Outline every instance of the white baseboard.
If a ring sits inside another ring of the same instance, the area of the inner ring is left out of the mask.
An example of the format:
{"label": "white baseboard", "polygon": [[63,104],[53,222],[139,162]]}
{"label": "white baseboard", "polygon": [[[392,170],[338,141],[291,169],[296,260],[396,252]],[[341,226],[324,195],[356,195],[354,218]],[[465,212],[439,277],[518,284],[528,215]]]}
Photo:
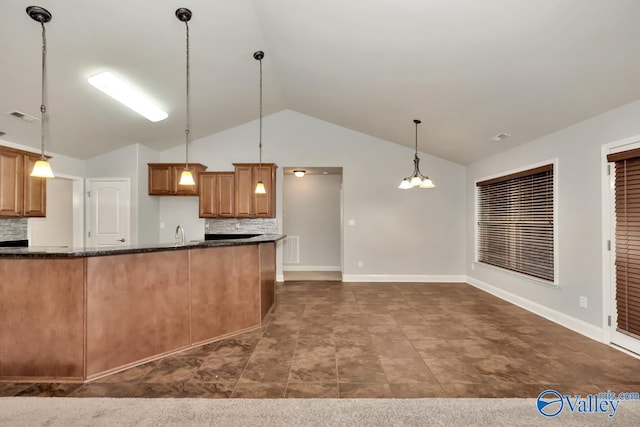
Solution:
{"label": "white baseboard", "polygon": [[345,274],[342,279],[343,282],[408,282],[431,283],[444,283],[442,282],[451,283],[460,282],[462,283],[466,282],[466,276],[462,275],[402,275],[380,274]]}
{"label": "white baseboard", "polygon": [[285,264],[283,267],[284,271],[341,271],[341,266],[309,266],[293,265],[289,265]]}
{"label": "white baseboard", "polygon": [[600,342],[604,342],[604,332],[602,328],[575,318],[566,314],[537,303],[474,278],[467,276],[467,282],[473,286],[520,307],[526,310],[541,316],[560,325],[570,329],[585,336]]}
{"label": "white baseboard", "polygon": [[276,277],[276,282],[284,282],[284,274],[277,274]]}

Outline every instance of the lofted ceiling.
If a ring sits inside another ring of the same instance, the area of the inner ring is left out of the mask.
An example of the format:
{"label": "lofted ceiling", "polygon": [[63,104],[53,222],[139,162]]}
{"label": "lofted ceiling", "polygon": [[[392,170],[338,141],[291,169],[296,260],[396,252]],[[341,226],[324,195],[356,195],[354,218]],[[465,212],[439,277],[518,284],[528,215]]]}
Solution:
{"label": "lofted ceiling", "polygon": [[[184,143],[185,27],[173,14],[178,7],[191,8],[192,141],[258,118],[258,64],[251,55],[257,50],[264,50],[264,115],[289,109],[402,145],[414,147],[414,118],[420,118],[419,150],[462,164],[474,162],[640,98],[639,0],[314,0],[134,0],[64,0],[0,0],[0,132],[5,140],[38,148],[40,121],[29,123],[6,114],[14,110],[39,117],[40,93],[40,26],[26,15],[25,8],[34,4],[47,8],[54,17],[47,26],[49,131],[46,150],[85,159],[137,142],[160,151]],[[153,124],[89,86],[86,77],[108,69],[148,93],[169,115],[169,119]],[[497,143],[490,138],[503,131],[512,136]]]}

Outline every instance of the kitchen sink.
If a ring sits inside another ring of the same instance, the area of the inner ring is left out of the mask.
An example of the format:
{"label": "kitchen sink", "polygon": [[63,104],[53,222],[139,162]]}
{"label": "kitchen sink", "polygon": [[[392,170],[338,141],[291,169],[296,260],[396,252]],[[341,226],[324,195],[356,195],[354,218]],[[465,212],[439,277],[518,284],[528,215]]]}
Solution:
{"label": "kitchen sink", "polygon": [[239,239],[246,239],[262,235],[260,234],[205,234],[205,240],[218,240]]}

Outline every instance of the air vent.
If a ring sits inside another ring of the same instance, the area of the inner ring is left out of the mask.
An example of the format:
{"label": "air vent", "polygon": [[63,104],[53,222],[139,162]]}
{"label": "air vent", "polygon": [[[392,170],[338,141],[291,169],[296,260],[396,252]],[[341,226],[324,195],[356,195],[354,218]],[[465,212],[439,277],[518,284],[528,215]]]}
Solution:
{"label": "air vent", "polygon": [[36,117],[26,114],[16,110],[15,110],[8,113],[9,115],[30,123],[34,122],[34,121],[38,120]]}
{"label": "air vent", "polygon": [[1,131],[0,132],[0,137],[4,136],[6,133]]}
{"label": "air vent", "polygon": [[503,140],[511,136],[510,134],[502,132],[503,133],[500,133],[491,138],[494,141],[498,142]]}

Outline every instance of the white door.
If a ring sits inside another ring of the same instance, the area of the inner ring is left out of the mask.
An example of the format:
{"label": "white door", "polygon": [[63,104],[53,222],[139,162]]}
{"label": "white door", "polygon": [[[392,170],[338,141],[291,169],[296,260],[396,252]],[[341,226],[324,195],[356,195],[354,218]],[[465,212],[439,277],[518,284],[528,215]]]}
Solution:
{"label": "white door", "polygon": [[130,184],[128,179],[88,179],[88,190],[87,195],[90,208],[90,221],[88,235],[89,246],[105,246],[128,245],[130,238],[130,203],[129,190]]}

